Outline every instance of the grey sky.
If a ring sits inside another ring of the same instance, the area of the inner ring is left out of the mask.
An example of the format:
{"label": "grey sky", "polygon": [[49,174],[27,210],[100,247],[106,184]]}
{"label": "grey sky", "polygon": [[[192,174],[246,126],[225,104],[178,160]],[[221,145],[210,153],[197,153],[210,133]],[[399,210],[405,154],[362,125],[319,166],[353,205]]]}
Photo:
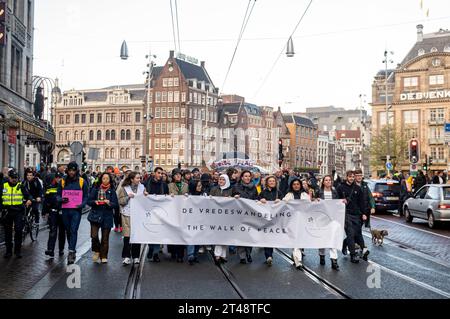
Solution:
{"label": "grey sky", "polygon": [[[224,93],[233,93],[245,96],[248,101],[261,105],[281,106],[283,111],[302,111],[306,107],[330,105],[349,108],[359,106],[359,94],[366,94],[368,103],[371,98],[371,84],[375,73],[384,67],[382,63],[385,47],[395,52],[394,61],[399,63],[416,41],[416,24],[424,23],[424,34],[450,27],[450,0],[423,0],[424,10],[420,10],[420,0],[315,0],[294,36],[295,57],[289,58],[283,55],[258,95],[255,95],[310,0],[257,0],[225,87],[221,88],[241,25],[248,0],[178,0],[181,52],[205,61],[207,69],[215,84]],[[143,83],[143,73],[146,65],[145,54],[151,49],[157,56],[156,62],[159,66],[167,60],[170,50],[174,49],[169,0],[35,0],[35,27],[34,74],[61,78],[62,90],[98,88],[116,84]],[[119,58],[120,45],[125,38],[129,44],[130,58],[126,62]],[[428,19],[425,13],[428,8],[430,13]]]}

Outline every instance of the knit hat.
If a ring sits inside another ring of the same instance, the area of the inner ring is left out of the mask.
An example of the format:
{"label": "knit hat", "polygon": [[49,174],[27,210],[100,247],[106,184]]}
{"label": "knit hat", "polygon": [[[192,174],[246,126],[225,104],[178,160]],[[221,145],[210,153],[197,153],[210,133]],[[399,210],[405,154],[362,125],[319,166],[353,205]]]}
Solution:
{"label": "knit hat", "polygon": [[78,171],[78,164],[75,162],[70,162],[67,167],[68,170],[73,170]]}

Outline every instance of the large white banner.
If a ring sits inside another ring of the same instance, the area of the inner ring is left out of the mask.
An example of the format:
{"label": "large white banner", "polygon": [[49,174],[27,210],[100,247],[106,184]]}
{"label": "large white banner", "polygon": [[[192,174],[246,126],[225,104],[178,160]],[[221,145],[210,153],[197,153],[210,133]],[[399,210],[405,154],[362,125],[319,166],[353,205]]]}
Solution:
{"label": "large white banner", "polygon": [[181,196],[141,195],[131,199],[131,242],[133,243],[193,245],[225,245],[259,247],[294,248],[335,248],[341,251],[344,234],[345,206],[341,200],[331,200],[315,202],[300,200],[282,201],[278,203],[270,202],[263,204],[253,200],[218,197],[190,196]]}

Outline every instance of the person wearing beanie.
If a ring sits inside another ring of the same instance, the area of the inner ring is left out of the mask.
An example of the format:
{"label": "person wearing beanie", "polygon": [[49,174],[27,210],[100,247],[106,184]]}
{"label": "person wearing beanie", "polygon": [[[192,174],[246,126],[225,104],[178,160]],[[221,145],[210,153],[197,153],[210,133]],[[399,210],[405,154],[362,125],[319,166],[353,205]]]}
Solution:
{"label": "person wearing beanie", "polygon": [[[89,194],[88,183],[83,178],[79,176],[79,170],[77,162],[69,162],[67,169],[67,176],[62,179],[58,187],[56,200],[59,204],[71,206],[76,206],[73,208],[62,208],[62,218],[66,229],[69,235],[69,246],[68,265],[73,264],[76,259],[76,248],[78,231],[81,220],[82,210],[87,204]],[[81,203],[72,203],[75,205],[71,205],[69,196],[68,198],[64,191],[70,191],[81,191],[82,198]]]}

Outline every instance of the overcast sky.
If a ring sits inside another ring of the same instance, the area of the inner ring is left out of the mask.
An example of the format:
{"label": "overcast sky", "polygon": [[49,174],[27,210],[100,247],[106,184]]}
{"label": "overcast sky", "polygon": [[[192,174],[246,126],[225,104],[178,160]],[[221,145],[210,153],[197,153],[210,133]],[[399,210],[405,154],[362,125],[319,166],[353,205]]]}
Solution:
{"label": "overcast sky", "polygon": [[[348,108],[358,107],[360,103],[359,94],[366,94],[368,103],[371,99],[371,83],[376,72],[385,67],[382,63],[385,48],[393,52],[395,64],[400,62],[416,41],[416,24],[424,23],[424,34],[450,28],[450,0],[423,0],[423,10],[418,0],[315,0],[294,35],[295,56],[291,58],[282,55],[270,76],[266,77],[310,0],[257,0],[224,88],[222,87],[249,0],[178,0],[179,29],[182,53],[206,61],[206,68],[214,83],[222,92],[245,96],[247,101],[260,105],[281,106],[283,111],[302,111],[307,107],[331,105]],[[156,56],[157,65],[163,65],[174,48],[169,0],[35,0],[34,75],[60,78],[62,89],[94,89],[116,84],[144,83],[145,56],[150,49]],[[130,57],[126,62],[119,58],[122,40],[127,40]],[[425,14],[429,8],[429,18]]]}

